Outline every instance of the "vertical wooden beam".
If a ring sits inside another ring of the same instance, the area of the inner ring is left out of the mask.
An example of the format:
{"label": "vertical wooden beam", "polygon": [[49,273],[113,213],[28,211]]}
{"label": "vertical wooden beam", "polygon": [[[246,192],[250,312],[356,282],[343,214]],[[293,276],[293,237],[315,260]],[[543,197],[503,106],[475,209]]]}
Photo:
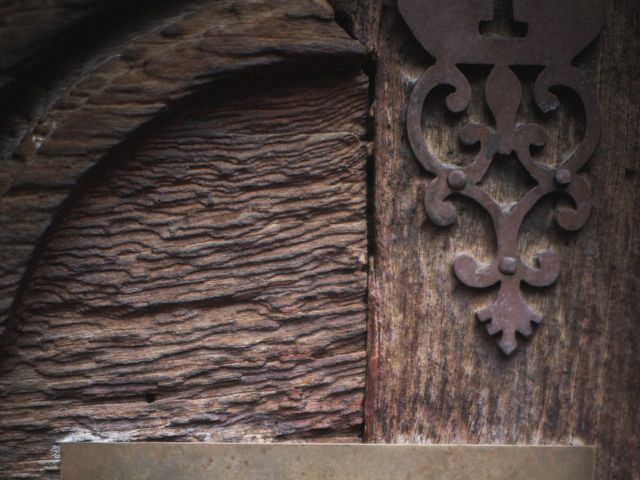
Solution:
{"label": "vertical wooden beam", "polygon": [[[477,294],[459,284],[449,270],[454,253],[465,250],[489,260],[495,247],[486,218],[472,204],[461,204],[459,224],[444,230],[429,224],[420,201],[430,178],[419,169],[406,140],[404,118],[408,93],[431,59],[422,51],[390,2],[368,2],[351,10],[353,30],[376,54],[375,256],[369,283],[369,372],[365,411],[365,437],[370,442],[551,444],[595,444],[600,450],[596,479],[640,479],[640,417],[636,404],[640,391],[637,363],[640,356],[640,325],[636,319],[640,280],[640,190],[639,179],[640,71],[636,59],[640,53],[638,4],[634,0],[608,1],[606,28],[598,44],[578,60],[598,87],[605,126],[600,151],[588,167],[594,189],[594,212],[585,229],[576,235],[560,233],[553,225],[548,203],[532,213],[524,229],[521,250],[526,257],[543,247],[556,248],[565,260],[557,285],[541,293],[530,292],[528,298],[547,319],[513,358],[506,358],[471,313],[494,297],[495,291]],[[566,95],[561,114],[545,123],[552,136],[548,149],[554,157],[570,150],[581,135],[580,107]],[[431,107],[428,136],[436,154],[447,160],[456,160],[456,126],[443,111]],[[485,187],[494,195],[505,199],[518,195],[519,173],[506,168],[491,172]],[[483,118],[482,108],[472,104],[469,118]],[[547,234],[541,239],[532,231],[546,227]],[[528,105],[523,107],[523,116],[535,114]],[[478,85],[485,74],[478,71]]]}

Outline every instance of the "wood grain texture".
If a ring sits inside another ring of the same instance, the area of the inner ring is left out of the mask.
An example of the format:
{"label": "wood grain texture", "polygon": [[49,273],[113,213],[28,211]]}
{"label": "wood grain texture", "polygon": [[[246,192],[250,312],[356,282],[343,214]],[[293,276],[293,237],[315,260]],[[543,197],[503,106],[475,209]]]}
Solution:
{"label": "wood grain texture", "polygon": [[[481,293],[464,288],[454,277],[450,266],[455,254],[464,250],[486,260],[493,255],[494,244],[488,219],[474,205],[457,202],[461,210],[457,225],[446,230],[432,225],[427,219],[421,202],[430,177],[419,168],[405,136],[404,112],[412,85],[433,60],[423,52],[404,24],[392,2],[337,2],[355,35],[376,54],[375,258],[369,283],[369,371],[365,418],[365,439],[372,442],[552,444],[594,444],[600,448],[596,479],[640,479],[640,418],[636,402],[640,397],[638,308],[640,279],[639,146],[640,71],[636,59],[640,55],[638,3],[624,0],[607,2],[607,24],[597,46],[581,57],[580,65],[597,85],[604,118],[604,135],[599,152],[587,168],[594,188],[594,210],[586,228],[576,234],[562,234],[553,224],[553,203],[544,203],[527,219],[520,245],[525,259],[549,245],[558,251],[563,261],[560,281],[548,290],[527,293],[527,299],[543,314],[544,322],[512,358],[505,358],[472,313],[495,297],[496,291]],[[569,150],[580,135],[581,120],[569,95],[561,113],[545,123],[554,133],[546,151],[556,156]],[[458,126],[443,114],[437,97],[429,107],[428,139],[441,158],[459,157],[453,136]],[[516,170],[505,167],[492,172],[485,188],[501,199],[517,198],[523,179]],[[483,112],[473,105],[469,118],[482,118]],[[523,107],[521,117],[530,118],[531,110]]]}
{"label": "wood grain texture", "polygon": [[276,440],[356,441],[361,437],[365,362],[366,242],[366,160],[365,121],[368,104],[367,78],[345,71],[326,76],[317,72],[269,79],[264,72],[203,93],[151,129],[83,187],[56,226],[18,307],[17,335],[8,348],[0,368],[0,470],[2,478],[58,478],[58,442],[72,440],[140,441],[155,440],[267,441]]}
{"label": "wood grain texture", "polygon": [[17,80],[21,73],[33,65],[43,60],[44,55],[51,51],[51,46],[69,31],[81,24],[90,17],[99,13],[105,14],[115,7],[121,0],[54,0],[45,2],[38,0],[1,0],[0,5],[0,90],[13,81]]}
{"label": "wood grain texture", "polygon": [[143,126],[178,101],[214,81],[257,68],[299,62],[310,64],[357,65],[364,55],[364,49],[333,22],[332,11],[326,4],[309,1],[285,1],[274,4],[266,0],[216,1],[186,3],[167,12],[151,10],[146,14],[147,18],[116,32],[111,40],[106,38],[84,55],[72,56],[48,77],[38,79],[40,88],[26,91],[30,94],[29,102],[19,103],[20,114],[9,113],[1,122],[8,133],[0,142],[2,165],[0,172],[0,332],[6,322],[35,247],[74,186],[89,170]]}

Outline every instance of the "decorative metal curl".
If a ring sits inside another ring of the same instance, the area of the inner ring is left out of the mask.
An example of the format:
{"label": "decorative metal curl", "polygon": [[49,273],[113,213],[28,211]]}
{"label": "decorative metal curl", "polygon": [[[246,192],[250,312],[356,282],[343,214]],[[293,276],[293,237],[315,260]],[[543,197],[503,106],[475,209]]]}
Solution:
{"label": "decorative metal curl", "polygon": [[[592,155],[599,141],[601,125],[597,100],[583,73],[571,65],[571,61],[601,30],[603,11],[599,0],[513,0],[514,19],[528,24],[528,34],[523,38],[487,38],[479,35],[479,22],[490,20],[492,0],[399,0],[400,11],[414,34],[426,50],[436,57],[436,63],[417,81],[409,100],[407,119],[408,136],[414,154],[424,169],[435,175],[423,200],[429,217],[436,225],[445,226],[455,222],[457,211],[449,197],[459,195],[472,199],[485,209],[491,217],[497,238],[497,253],[490,265],[481,265],[469,255],[459,254],[453,264],[455,274],[462,283],[473,288],[486,288],[500,283],[498,297],[492,305],[477,312],[480,321],[488,323],[489,334],[502,333],[499,345],[507,355],[517,349],[516,331],[526,337],[532,334],[531,322],[540,323],[541,319],[523,299],[520,289],[522,281],[533,287],[545,287],[554,283],[560,274],[560,262],[555,252],[545,250],[537,255],[535,267],[524,262],[518,253],[518,235],[525,216],[545,196],[560,192],[572,198],[576,208],[558,207],[556,221],[562,229],[574,231],[583,227],[591,211],[591,190],[588,180],[579,172]],[[495,125],[469,124],[460,131],[460,140],[467,145],[479,145],[479,151],[470,165],[458,167],[442,163],[431,154],[427,145],[421,120],[427,95],[440,85],[452,86],[454,90],[446,99],[446,106],[452,113],[467,110],[472,95],[469,82],[459,68],[459,64],[480,64],[493,66],[485,84],[485,100],[495,119]],[[536,163],[531,155],[531,146],[542,147],[547,143],[547,133],[540,126],[532,123],[517,123],[517,114],[522,98],[521,84],[511,67],[516,65],[543,66],[534,86],[535,102],[542,112],[548,113],[558,108],[559,102],[549,89],[559,85],[571,88],[582,100],[586,116],[585,136],[569,158],[556,168]],[[514,154],[536,183],[516,204],[503,208],[479,186],[497,153],[504,155]]]}

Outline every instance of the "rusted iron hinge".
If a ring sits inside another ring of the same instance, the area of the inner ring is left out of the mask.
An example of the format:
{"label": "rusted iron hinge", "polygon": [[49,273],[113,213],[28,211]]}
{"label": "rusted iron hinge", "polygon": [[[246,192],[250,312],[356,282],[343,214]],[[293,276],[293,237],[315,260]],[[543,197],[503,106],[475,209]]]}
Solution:
{"label": "rusted iron hinge", "polygon": [[[407,127],[411,147],[420,164],[436,178],[429,185],[424,201],[429,218],[440,227],[455,222],[457,212],[449,197],[455,194],[472,199],[487,211],[492,218],[497,240],[497,254],[489,265],[480,265],[471,255],[459,254],[454,261],[454,273],[463,284],[475,288],[484,288],[500,284],[499,296],[493,304],[477,312],[480,321],[488,323],[489,334],[502,333],[500,347],[508,355],[517,347],[516,332],[528,337],[532,333],[531,322],[539,323],[542,318],[522,299],[521,282],[534,287],[544,287],[553,284],[559,276],[561,262],[554,251],[543,251],[537,257],[537,265],[533,266],[524,261],[518,251],[518,235],[525,216],[543,197],[559,191],[572,198],[576,208],[565,206],[558,207],[557,222],[561,228],[571,231],[579,230],[586,222],[591,210],[591,186],[580,170],[593,154],[600,138],[601,122],[597,99],[585,75],[571,64],[572,60],[601,32],[604,8],[599,0],[512,0],[513,19],[528,26],[523,37],[487,37],[480,34],[480,24],[493,20],[493,0],[399,0],[400,12],[418,41],[437,60],[414,85],[408,104]],[[431,154],[426,141],[422,118],[426,97],[439,85],[451,86],[456,90],[446,98],[446,107],[453,112],[464,112],[471,101],[472,90],[459,65],[489,65],[492,69],[485,82],[485,100],[495,120],[495,125],[469,124],[460,131],[460,140],[467,145],[480,145],[479,152],[470,164],[460,167],[444,164]],[[513,70],[514,66],[543,66],[534,84],[535,103],[542,112],[548,113],[558,108],[560,100],[549,90],[555,86],[565,86],[575,91],[582,101],[586,117],[585,137],[569,158],[556,167],[540,164],[532,157],[531,146],[544,147],[549,133],[536,123],[517,123],[517,116],[522,97],[522,84]],[[503,207],[479,186],[497,154],[514,155],[536,183],[516,204]]]}

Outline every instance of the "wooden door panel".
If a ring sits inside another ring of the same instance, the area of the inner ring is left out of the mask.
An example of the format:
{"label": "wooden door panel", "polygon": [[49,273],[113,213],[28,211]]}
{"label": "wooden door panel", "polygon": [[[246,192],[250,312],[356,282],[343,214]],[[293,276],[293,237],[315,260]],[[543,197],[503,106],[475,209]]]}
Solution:
{"label": "wooden door panel", "polygon": [[[640,479],[640,418],[636,404],[640,398],[638,302],[640,243],[640,198],[638,142],[640,78],[637,62],[629,60],[639,54],[637,1],[606,1],[606,26],[600,38],[577,62],[597,87],[603,115],[603,136],[600,149],[586,169],[594,190],[592,214],[585,229],[573,234],[561,233],[553,222],[553,202],[546,202],[533,212],[524,227],[520,247],[527,259],[547,246],[557,250],[563,260],[561,277],[553,287],[537,292],[526,291],[527,299],[545,318],[530,340],[520,339],[520,350],[506,358],[473,313],[494,299],[497,291],[480,292],[465,287],[452,276],[451,265],[455,254],[466,251],[486,260],[492,258],[495,246],[490,220],[470,203],[456,202],[461,212],[455,225],[445,230],[430,223],[421,202],[430,179],[413,156],[407,140],[404,111],[414,83],[433,60],[422,50],[393,5],[370,2],[365,6],[350,2],[337,2],[344,15],[353,18],[352,33],[376,53],[376,165],[374,191],[375,230],[374,261],[369,282],[368,380],[365,419],[365,439],[372,442],[596,445],[599,449],[596,479]],[[575,137],[580,138],[580,105],[568,102],[548,127],[553,139],[545,151],[545,158],[561,158],[575,146]],[[448,142],[457,131],[448,119],[437,110],[426,135],[437,157],[449,159],[457,144]],[[484,188],[496,197],[517,194],[519,175],[506,169],[496,172]],[[526,103],[520,111],[521,122],[535,118]],[[477,109],[470,117],[485,115]]]}
{"label": "wooden door panel", "polygon": [[[112,38],[83,61],[31,113],[36,118],[2,146],[10,152],[2,172],[2,325],[6,325],[0,370],[0,478],[58,478],[59,442],[73,440],[135,441],[168,440],[265,441],[269,440],[360,441],[362,434],[365,358],[367,247],[366,166],[369,155],[367,115],[369,104],[368,79],[359,72],[364,50],[333,22],[327,7],[310,2],[186,2],[165,12],[158,10],[128,36]],[[21,119],[9,112],[4,119],[18,126]]]}
{"label": "wooden door panel", "polygon": [[[597,479],[640,480],[640,418],[635,405],[640,394],[637,306],[640,281],[639,144],[638,4],[633,0],[606,0],[607,22],[601,37],[575,61],[596,86],[603,113],[604,139],[586,170],[593,186],[594,211],[586,227],[576,234],[561,233],[553,224],[553,202],[543,202],[526,221],[519,246],[527,260],[544,248],[554,248],[563,260],[561,279],[551,288],[524,294],[545,320],[512,357],[506,358],[472,313],[495,297],[495,291],[471,291],[450,274],[453,255],[465,251],[490,260],[495,248],[490,219],[469,203],[461,203],[458,224],[445,230],[429,223],[421,201],[431,178],[416,162],[406,137],[406,101],[418,77],[433,61],[414,38],[397,11],[396,1],[332,0],[333,9],[323,0],[200,0],[173,2],[10,2],[0,6],[0,204],[0,478],[58,478],[59,442],[72,440],[299,441],[596,445],[598,452]],[[584,126],[576,98],[565,94],[562,110],[542,123],[552,135],[545,151],[558,158],[572,149]],[[457,162],[456,126],[435,102],[429,108],[429,141],[438,156]],[[482,187],[499,200],[517,200],[527,179],[517,168],[497,168]],[[471,106],[470,119],[492,121],[481,101]],[[542,118],[526,103],[518,113],[525,120]],[[487,71],[473,71],[476,94]]]}
{"label": "wooden door panel", "polygon": [[[0,118],[0,148],[3,164],[0,176],[0,333],[4,330],[21,283],[28,283],[25,277],[34,249],[74,187],[100,162],[108,163],[110,153],[143,127],[177,102],[212,83],[262,67],[275,67],[297,62],[302,69],[329,63],[337,68],[360,65],[365,51],[332,21],[329,7],[309,1],[280,2],[276,5],[262,0],[241,2],[179,2],[170,7],[148,9],[145,2],[133,6],[123,18],[115,11],[101,22],[95,18],[85,26],[77,24],[54,58],[20,74],[0,91],[0,96],[7,107]],[[8,57],[19,46],[0,39]],[[8,28],[0,33],[10,38],[16,33]],[[72,20],[61,13],[60,23]]]}
{"label": "wooden door panel", "polygon": [[294,439],[356,441],[361,437],[365,360],[366,242],[366,173],[367,145],[363,139],[368,99],[367,79],[347,71],[340,75],[289,75],[287,82],[269,80],[266,72],[199,95],[131,145],[80,190],[52,232],[18,308],[15,340],[8,345],[2,367],[0,431],[1,472],[47,476],[41,465],[48,461],[55,473],[56,452],[51,447],[64,440],[177,440],[254,441]]}

